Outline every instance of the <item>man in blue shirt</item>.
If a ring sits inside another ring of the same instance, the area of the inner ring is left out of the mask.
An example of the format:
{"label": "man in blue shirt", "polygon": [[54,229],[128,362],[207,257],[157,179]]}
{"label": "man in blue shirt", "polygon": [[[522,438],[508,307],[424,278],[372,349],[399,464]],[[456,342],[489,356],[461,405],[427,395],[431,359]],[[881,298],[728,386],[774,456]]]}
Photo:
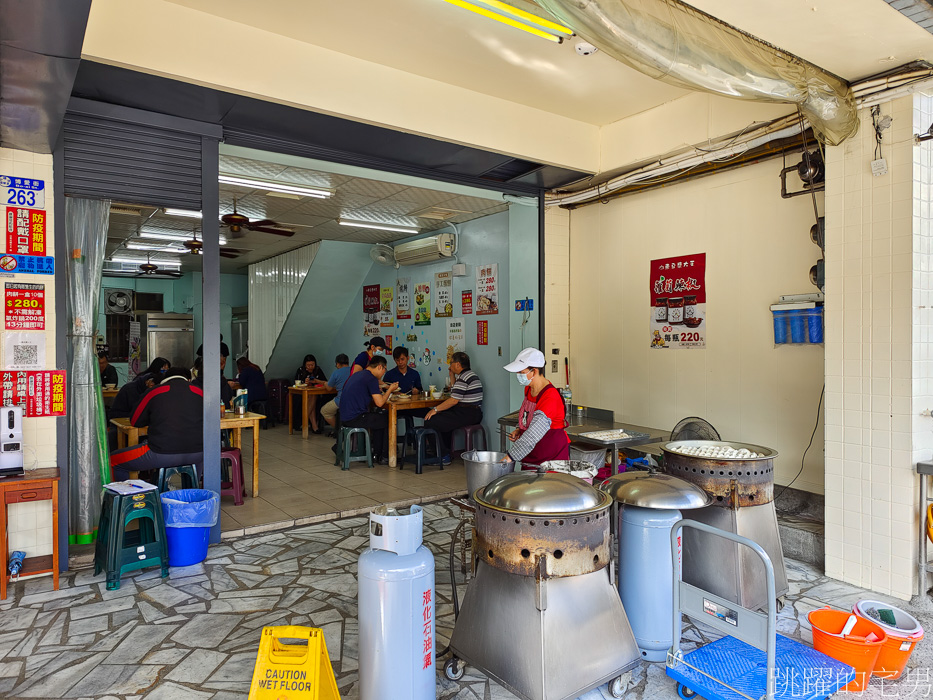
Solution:
{"label": "man in blue shirt", "polygon": [[385,374],[384,381],[387,383],[397,382],[401,392],[406,393],[410,392],[413,396],[423,392],[422,384],[420,375],[418,371],[408,366],[410,354],[406,347],[400,346],[394,349],[392,354],[397,367],[390,370]]}
{"label": "man in blue shirt", "polygon": [[380,408],[386,404],[390,396],[398,387],[397,383],[388,384],[384,391],[380,391],[380,383],[388,369],[384,356],[377,355],[371,358],[366,368],[351,375],[345,382],[340,401],[341,425],[349,427],[359,427],[369,429],[374,460],[378,464],[387,464],[388,445],[387,438],[388,416],[384,413],[369,413],[371,403]]}
{"label": "man in blue shirt", "polygon": [[320,410],[324,419],[330,426],[334,426],[342,392],[345,384],[350,374],[349,360],[347,354],[339,354],[335,360],[336,369],[326,384],[329,387],[337,390],[337,394],[335,398],[323,405]]}

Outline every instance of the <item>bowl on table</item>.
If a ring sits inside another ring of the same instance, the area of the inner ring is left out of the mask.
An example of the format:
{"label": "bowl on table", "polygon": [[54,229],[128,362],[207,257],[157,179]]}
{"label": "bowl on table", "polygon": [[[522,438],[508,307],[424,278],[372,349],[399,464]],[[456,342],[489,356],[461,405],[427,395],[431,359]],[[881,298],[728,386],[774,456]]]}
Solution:
{"label": "bowl on table", "polygon": [[442,394],[441,390],[436,390],[431,393],[432,398],[436,400],[441,398]]}
{"label": "bowl on table", "polygon": [[117,387],[115,383],[108,383],[110,384],[105,384],[103,385],[103,389],[108,391],[113,390]]}

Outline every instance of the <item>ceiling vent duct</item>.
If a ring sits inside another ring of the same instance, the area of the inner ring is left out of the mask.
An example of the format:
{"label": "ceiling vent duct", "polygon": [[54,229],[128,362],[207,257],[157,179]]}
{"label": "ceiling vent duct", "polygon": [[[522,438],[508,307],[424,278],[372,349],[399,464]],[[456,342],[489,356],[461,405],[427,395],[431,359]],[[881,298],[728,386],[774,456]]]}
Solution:
{"label": "ceiling vent duct", "polygon": [[396,262],[401,266],[414,265],[437,261],[446,257],[452,257],[456,252],[456,236],[452,234],[441,234],[397,245],[394,249]]}

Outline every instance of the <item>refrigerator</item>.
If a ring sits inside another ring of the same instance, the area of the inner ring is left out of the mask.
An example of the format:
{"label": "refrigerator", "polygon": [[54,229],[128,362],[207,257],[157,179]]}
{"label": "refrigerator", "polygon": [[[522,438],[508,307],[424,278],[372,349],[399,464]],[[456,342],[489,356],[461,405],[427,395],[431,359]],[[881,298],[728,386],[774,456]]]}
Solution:
{"label": "refrigerator", "polygon": [[140,356],[143,360],[140,372],[157,357],[163,357],[169,360],[172,366],[189,368],[193,366],[195,358],[194,331],[193,316],[186,314],[164,313],[138,314],[141,330]]}

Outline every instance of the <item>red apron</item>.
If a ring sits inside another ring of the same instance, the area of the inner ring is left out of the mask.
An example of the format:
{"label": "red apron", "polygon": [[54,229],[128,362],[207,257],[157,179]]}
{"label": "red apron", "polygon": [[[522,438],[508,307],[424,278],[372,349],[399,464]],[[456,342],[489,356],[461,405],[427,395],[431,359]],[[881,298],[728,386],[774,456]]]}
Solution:
{"label": "red apron", "polygon": [[[544,462],[552,460],[569,460],[569,439],[563,427],[557,428],[552,427],[541,439],[527,456],[521,460],[523,470],[536,470],[538,466]],[[522,430],[526,430],[537,407],[537,403],[525,398],[519,411],[519,426]],[[553,384],[549,384],[538,397],[538,401],[547,391],[559,392]],[[566,425],[565,415],[561,421],[562,425]]]}

